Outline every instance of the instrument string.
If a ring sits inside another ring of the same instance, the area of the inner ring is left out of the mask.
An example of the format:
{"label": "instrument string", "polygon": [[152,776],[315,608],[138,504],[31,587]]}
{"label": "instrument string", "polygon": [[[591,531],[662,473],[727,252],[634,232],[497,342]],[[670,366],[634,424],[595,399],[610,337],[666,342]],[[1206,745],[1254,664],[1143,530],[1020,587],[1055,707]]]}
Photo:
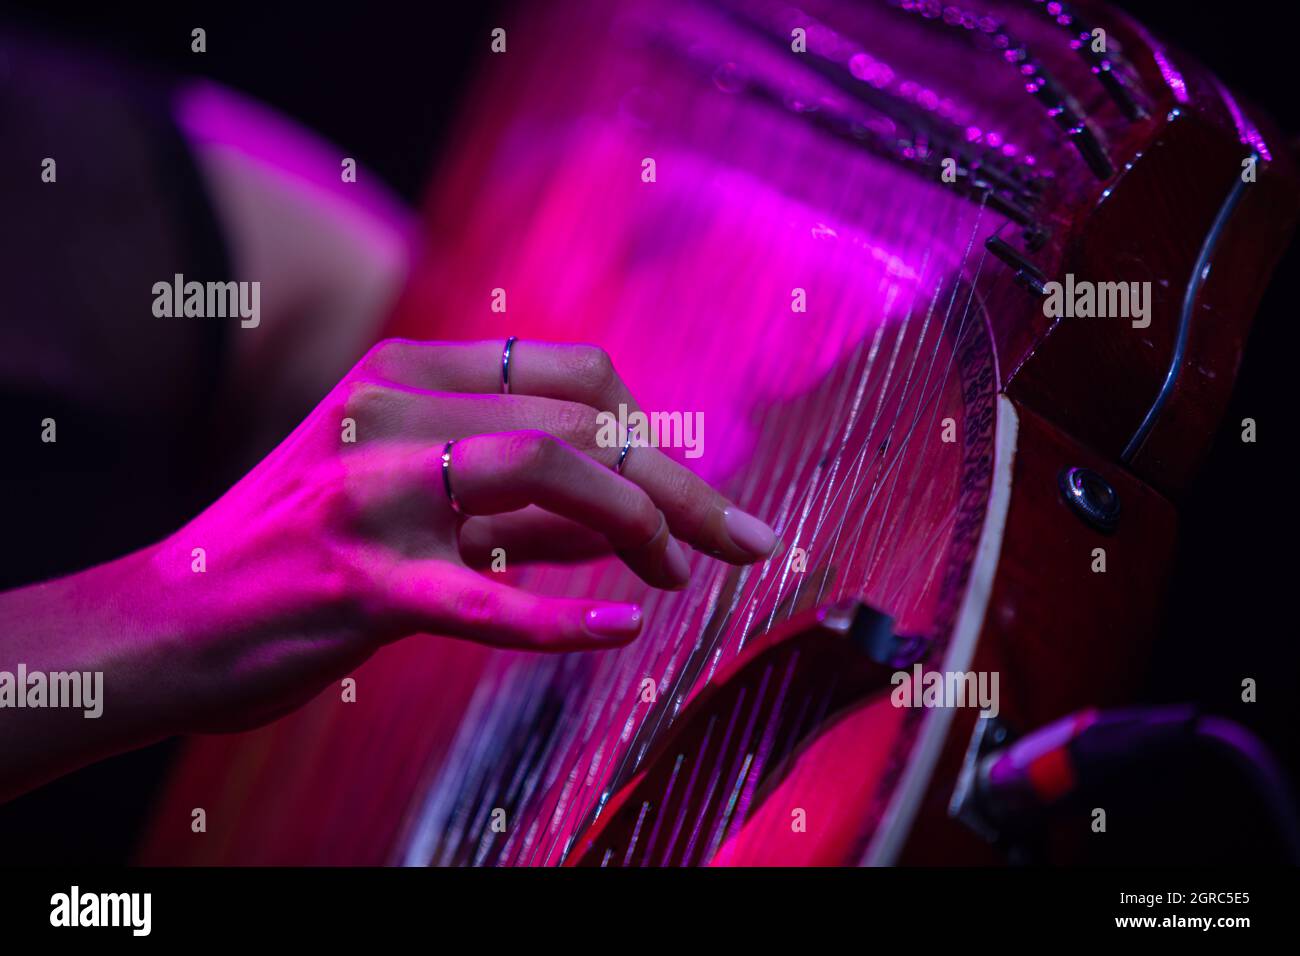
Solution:
{"label": "instrument string", "polygon": [[[885,375],[885,380],[875,392],[879,396],[876,411],[867,427],[863,441],[859,442],[859,449],[854,470],[861,473],[861,465],[871,452],[872,438],[887,402],[888,386],[893,377],[895,361],[906,331],[911,325],[915,302],[913,307],[897,329],[895,348]],[[827,494],[817,521],[813,523],[813,529],[810,535],[807,550],[811,552],[821,550],[818,538],[824,526],[824,515],[833,503],[833,499]],[[809,504],[805,507],[811,509],[811,500],[821,494],[821,490],[815,486],[809,489]],[[840,442],[840,450],[848,446],[849,432],[847,429]],[[913,356],[913,367],[917,361],[923,341],[918,341],[917,349]],[[864,391],[869,383],[864,376],[860,386]],[[802,537],[802,523],[795,537],[795,541]],[[924,327],[928,328],[929,314],[927,314]],[[894,413],[896,422],[899,412],[896,408]],[[912,371],[908,371],[908,381]],[[862,511],[864,517],[868,509]],[[769,627],[774,622],[769,619]],[[931,312],[934,303],[931,301]]]}
{"label": "instrument string", "polygon": [[[735,754],[729,773],[723,773],[722,768],[728,754],[720,750],[715,761],[714,777],[724,785],[723,796],[730,790],[735,793],[734,789],[726,786],[727,782],[736,779],[739,764],[744,758],[762,709],[768,685],[772,675],[771,665],[764,668],[757,687],[751,697],[752,702],[745,720],[744,727],[736,741]],[[716,827],[710,831],[706,842],[703,846],[702,860],[707,860],[711,854],[716,833]],[[700,814],[701,820],[707,825],[708,818],[713,815],[722,816],[722,805],[715,811],[711,805],[706,805]],[[751,688],[745,687],[747,693]],[[689,865],[689,860],[685,861]]]}
{"label": "instrument string", "polygon": [[[869,458],[878,459],[875,466],[879,467],[879,455],[871,455],[870,451],[875,442],[876,425],[886,402],[887,383],[879,391],[876,411],[872,422],[864,429],[860,452],[855,458],[845,508],[856,499],[861,488],[873,469],[865,466]],[[825,550],[832,554],[840,554],[839,541],[844,525],[842,518],[831,531],[831,540]],[[925,339],[933,309],[931,307],[925,315],[915,349],[919,352]],[[904,397],[907,393],[916,363],[915,353],[901,387]],[[816,603],[822,603],[829,582],[826,577],[819,584]],[[905,340],[905,330],[900,330],[896,343],[900,350]],[[822,524],[813,528],[812,538],[815,543],[822,530]],[[915,305],[914,300],[904,323],[910,325]],[[837,588],[843,586],[845,575],[841,574],[835,584]],[[887,444],[880,447],[888,452]],[[854,554],[851,548],[847,553]]]}
{"label": "instrument string", "polygon": [[[896,427],[898,421],[908,404],[906,397],[908,384],[911,380],[914,369],[909,369],[903,388],[903,397],[899,397],[898,412],[890,426],[889,434],[892,434]],[[860,443],[859,459],[872,448],[875,443],[874,438],[871,437],[874,432],[874,427],[868,427],[864,441]],[[869,506],[862,509],[859,513],[859,528],[854,537],[854,548],[856,549],[862,526],[869,511]],[[771,831],[771,827],[779,825],[776,818],[771,818],[763,829],[763,838],[772,838],[777,835]],[[920,336],[918,336],[917,347],[914,353],[914,358],[920,354],[921,347],[925,340],[925,331],[928,326],[928,322],[923,324]],[[844,520],[848,513],[847,507],[840,521],[836,523],[834,531],[836,542],[842,529]],[[748,799],[739,809],[739,818],[743,819],[748,811]],[[812,536],[812,541],[815,542],[821,526],[815,526]],[[949,324],[949,316],[945,316],[940,341],[942,341],[942,332]],[[956,298],[951,298],[947,311],[950,315]],[[926,379],[920,390],[924,393],[926,385],[929,379],[928,368]],[[932,403],[937,410],[938,406],[927,399],[922,404],[922,408]],[[972,226],[973,234],[978,231],[978,221]],[[827,693],[823,699],[824,703],[828,703],[831,695]],[[966,257],[968,257],[971,243],[967,243]],[[968,310],[968,306],[963,312],[962,324],[964,324],[965,314]],[[849,586],[846,580],[840,587],[844,588]],[[822,587],[819,592],[824,589],[825,583],[823,579]],[[773,715],[774,722],[779,709]],[[933,303],[932,299],[931,309],[926,311],[932,311]],[[901,456],[901,449],[896,455]],[[938,293],[938,287],[936,287],[936,296]],[[909,322],[911,311],[909,310]],[[936,353],[938,351],[936,342]],[[856,496],[851,494],[851,498]],[[752,799],[752,790],[750,796]]]}
{"label": "instrument string", "polygon": [[[950,346],[948,350],[948,355],[940,381],[941,386],[950,380],[953,367],[972,307],[975,287],[981,273],[987,254],[981,244],[981,253],[972,278],[970,280],[970,290],[961,320],[956,331],[948,341]],[[907,431],[903,437],[902,444],[905,448],[909,444],[926,406],[930,406],[930,421],[928,430],[932,432],[940,404],[936,401],[919,406]],[[870,550],[872,557],[868,564],[868,568],[874,565],[879,554],[879,545],[882,529],[889,511],[890,499],[887,498],[880,520],[876,522],[875,533]],[[904,501],[910,501],[914,491],[917,474],[915,470],[904,497]],[[890,465],[890,470],[896,483],[898,473],[893,470],[897,460]],[[868,503],[869,508],[880,492],[876,491]],[[975,228],[978,228],[978,216]],[[930,374],[927,369],[927,381]],[[893,485],[891,484],[891,499]]]}
{"label": "instrument string", "polygon": [[[750,475],[754,475],[754,473],[758,473],[762,471],[762,467],[760,467],[750,472]],[[807,458],[807,454],[806,453],[802,455],[801,454],[801,458]],[[828,420],[829,416],[826,417],[828,418],[824,418],[821,420]],[[753,601],[753,597],[751,597],[750,600]],[[714,657],[716,657],[716,654],[714,654]],[[664,715],[660,715],[661,718]],[[766,431],[766,429],[763,430]],[[766,570],[766,568],[763,569]]]}
{"label": "instrument string", "polygon": [[[841,521],[841,528],[842,526],[842,519]],[[928,380],[928,375],[927,377],[927,382]],[[915,363],[916,362],[912,363],[915,364]],[[951,302],[950,304],[952,304]]]}
{"label": "instrument string", "polygon": [[[763,745],[764,748],[770,747],[770,735],[775,726],[774,718],[780,713],[780,707],[769,712],[769,720],[764,731],[764,738],[768,740],[767,744]],[[717,829],[710,841],[710,847],[716,846],[718,840],[722,837],[723,829]],[[750,769],[749,762],[756,755],[751,753],[746,763],[747,772],[757,773],[759,769],[756,765]],[[720,768],[715,767],[710,776],[722,779],[728,779],[721,776]],[[719,753],[718,758],[719,760],[725,757],[725,753]],[[757,700],[760,701],[764,700],[761,691]],[[737,790],[737,794],[743,802],[744,798]],[[725,820],[720,825],[720,827],[725,827]],[[759,712],[755,710],[754,715],[756,718]],[[706,854],[706,856],[712,853],[712,848]],[[732,810],[735,806],[735,800],[733,799]],[[765,754],[760,750],[763,758]]]}
{"label": "instrument string", "polygon": [[[522,809],[540,793],[549,793],[563,776],[564,787],[554,800],[549,840],[523,837],[516,859],[550,861],[577,810],[600,801],[601,780],[616,782],[671,725],[687,695],[713,675],[715,668],[744,649],[756,614],[789,586],[789,560],[772,560],[757,573],[738,573],[734,590],[723,607],[725,573],[720,569],[682,595],[649,595],[645,612],[657,625],[649,640],[583,666],[587,704],[564,714],[558,729],[545,742],[530,736],[520,748],[524,758],[515,773],[479,777],[493,796],[503,792]],[[921,323],[911,361],[900,360],[930,263],[930,243],[923,243],[922,261],[905,318],[896,326],[888,320],[899,299],[897,287],[888,290],[883,319],[870,337],[858,340],[846,357],[852,372],[812,396],[813,415],[802,403],[775,403],[756,422],[757,435],[800,435],[800,446],[793,455],[761,439],[733,498],[749,505],[760,494],[763,514],[777,513],[783,546],[792,546],[807,535],[809,553],[840,554],[852,503],[865,483],[874,476],[866,506],[859,510],[851,553],[858,549],[870,511],[882,494],[882,518],[906,506],[919,478],[914,471],[899,492],[901,472],[896,472],[923,412],[939,393],[928,391],[939,345],[921,379],[917,374],[940,287]],[[492,684],[499,692],[492,720],[478,721],[472,743],[460,751],[459,765],[489,764],[509,714],[534,713],[538,691],[524,694],[530,706],[519,708],[521,689],[567,683],[575,675],[517,659]],[[746,755],[727,807],[728,820],[717,823],[703,845],[705,861],[743,820],[767,758],[762,746]],[[835,314],[817,326],[819,354],[838,354],[854,328],[852,296],[841,297]],[[757,356],[773,376],[798,371],[797,355],[784,348],[776,322],[767,324]],[[709,367],[725,366],[732,355],[731,342],[718,321],[708,338]],[[660,706],[645,708],[631,689],[644,677],[657,674]],[[817,598],[855,588],[857,583],[844,574],[818,580]],[[779,278],[769,263],[754,262],[753,274],[780,302]],[[772,152],[784,160],[776,181],[783,182],[800,160],[798,151],[786,148]],[[887,454],[873,455],[874,437],[888,410],[894,412],[885,432]],[[922,402],[899,443],[892,440],[912,400]],[[682,231],[718,226],[697,210],[694,217],[683,217]],[[732,780],[738,765],[733,760],[731,775],[711,767],[709,792]],[[877,567],[882,525],[876,521],[867,566]],[[651,825],[642,855],[650,860],[663,818]],[[852,181],[872,178],[876,159],[853,167]],[[583,215],[571,217],[575,224],[599,214],[592,190]],[[773,707],[761,729],[762,739],[775,732],[778,709]],[[937,334],[942,343],[956,302],[955,290]],[[683,808],[701,770],[697,759],[685,784]],[[852,459],[843,455],[853,434],[860,429],[864,437]],[[835,245],[830,261],[849,259],[853,251],[844,243]],[[771,229],[772,223],[758,221],[757,203],[750,211],[749,229]],[[711,639],[698,624],[717,615],[719,622]],[[666,863],[685,821],[678,820],[668,841]],[[871,389],[879,360],[886,360],[879,389]],[[467,824],[463,820],[448,842],[459,845]],[[512,827],[499,858],[509,856],[515,835]],[[818,169],[824,178],[843,173],[825,164]],[[752,731],[762,696],[758,695],[747,727]],[[781,606],[774,602],[766,615],[771,627]],[[863,411],[873,391],[877,397],[870,417]],[[573,586],[572,572],[556,572],[558,578]],[[730,445],[747,437],[729,432],[725,439]],[[951,352],[939,386],[944,385],[952,363]],[[692,383],[673,382],[679,394]],[[689,396],[672,407],[692,407]],[[696,845],[698,832],[692,834],[688,857]],[[600,574],[597,583],[608,584],[609,574]],[[808,420],[823,423],[820,428],[807,428]],[[963,269],[970,252],[969,242],[962,259]],[[669,301],[666,314],[681,305]],[[964,327],[969,301],[958,326]],[[675,770],[667,791],[678,782]],[[976,214],[971,241],[980,224]],[[797,610],[792,600],[785,617]],[[795,515],[794,537],[787,540]]]}
{"label": "instrument string", "polygon": [[[780,705],[770,713],[770,727],[775,727],[775,722],[780,713]],[[745,806],[748,806],[748,797],[741,800],[741,816],[744,816]],[[749,761],[746,761],[746,773],[748,773]],[[927,368],[927,372],[932,372],[932,363],[930,368]],[[758,767],[754,767],[754,773],[758,773]],[[749,788],[749,793],[753,792],[753,788]],[[927,381],[930,376],[927,375]],[[732,809],[736,809],[734,805]],[[913,428],[916,426],[913,423]]]}
{"label": "instrument string", "polygon": [[[822,515],[812,516],[813,504],[821,490],[827,460],[838,465],[839,450],[833,447],[830,437],[806,428],[807,448],[818,447],[818,464],[813,474],[805,481],[791,480],[788,485],[787,500],[778,516],[778,526],[782,529],[783,543],[792,544],[802,539],[804,526],[811,517],[815,527]],[[890,328],[889,317],[887,309],[882,320],[877,324],[870,342],[860,341],[851,353],[850,366],[860,355],[864,360],[864,366],[842,378],[843,393],[836,409],[819,408],[813,411],[813,420],[832,423],[845,421],[839,447],[844,447],[857,420],[862,396],[866,393],[870,375],[880,351],[883,339]],[[770,585],[782,590],[788,580],[790,568],[789,563],[781,565],[781,576]],[[806,488],[803,507],[796,509],[790,507],[794,500],[793,492],[800,487]],[[789,516],[793,509],[800,515],[799,522],[791,540]],[[869,165],[854,170],[854,176],[869,179],[873,173]],[[856,387],[849,413],[844,412],[844,398]],[[811,456],[806,450],[801,456],[796,475],[803,472],[802,464]],[[840,257],[847,254],[847,246],[842,244],[834,250]],[[842,311],[848,311],[853,307],[850,299],[841,304]],[[766,595],[757,595],[754,604],[762,603]],[[748,619],[741,635],[751,632]],[[890,357],[890,370],[896,358],[896,353]],[[887,274],[881,277],[882,284],[890,280]],[[836,342],[836,351],[842,350],[842,343]],[[825,478],[833,485],[833,473]],[[768,627],[774,623],[774,618],[769,618]],[[833,397],[823,390],[827,398]]]}
{"label": "instrument string", "polygon": [[775,741],[781,719],[784,715],[786,699],[798,665],[799,655],[796,650],[786,664],[781,684],[771,705],[768,710],[757,746],[746,755],[744,764],[740,769],[735,795],[720,820],[710,849],[705,859],[713,859],[719,847],[738,833],[743,823]]}
{"label": "instrument string", "polygon": [[[898,418],[906,408],[908,391],[908,385],[915,369],[916,362],[914,355],[914,359],[908,373],[908,379],[904,382],[903,395],[899,401],[894,423],[890,427],[889,435],[892,436]],[[818,522],[814,525],[811,537],[813,543],[817,541],[821,531],[824,520],[825,513],[829,508],[831,498],[828,496],[822,509]],[[894,481],[890,482],[889,486],[891,490],[890,497],[886,499],[886,512],[893,501],[893,490],[896,486],[896,476]],[[858,461],[855,463],[856,467],[853,473],[856,476],[862,474],[861,464],[865,456],[859,455]],[[918,339],[917,348],[917,355],[925,341],[924,335],[927,328],[923,325],[922,334]],[[843,527],[847,511],[835,527],[835,534],[837,538]],[[949,323],[947,320],[951,317],[952,307],[955,302],[955,296],[949,303],[948,316],[946,316],[944,326],[947,327]],[[933,370],[933,359],[928,367],[924,385],[928,385],[930,378],[930,374]],[[978,215],[972,229],[972,241],[974,234],[978,233],[979,219]],[[823,578],[820,584],[819,593],[824,592],[828,578]],[[969,255],[970,247],[971,243],[968,243],[963,258],[963,266],[966,259]],[[854,538],[860,538],[862,526],[860,519],[858,531]],[[829,487],[834,484],[834,474],[832,474],[827,486]],[[891,462],[885,471],[887,476],[892,469],[893,462]],[[895,461],[901,459],[901,451],[896,452]],[[909,431],[907,436],[910,440],[911,430],[915,428],[915,419],[912,427]],[[902,335],[898,335],[898,344],[902,344]],[[860,513],[864,516],[867,514],[867,508]],[[875,428],[870,428],[867,433],[870,434]],[[850,483],[856,486],[858,482],[854,481]],[[907,443],[905,440],[903,447],[906,448]],[[964,325],[965,316],[963,315],[962,321]],[[847,586],[841,583],[841,587]],[[793,605],[790,612],[793,613]],[[925,271],[923,267],[922,275]],[[936,411],[938,406],[935,404]],[[922,391],[925,390],[923,386]],[[883,389],[881,394],[883,395]]]}
{"label": "instrument string", "polygon": [[[626,668],[625,672],[629,677],[650,672],[651,668],[647,666],[649,659],[660,650],[660,642],[659,641],[642,642],[643,652],[640,663]],[[709,351],[720,358],[725,357],[724,351],[729,345],[729,341],[720,334],[722,327],[719,323],[715,328]],[[677,606],[677,616],[680,620],[679,625],[660,629],[662,630],[684,630],[688,622],[686,618],[692,608],[688,603],[679,602]],[[671,649],[681,648],[683,641],[670,641],[668,645]],[[659,284],[660,294],[666,294],[666,284]],[[670,674],[675,666],[670,662],[667,670]],[[634,719],[636,707],[628,720]],[[670,309],[677,303],[668,303]],[[691,230],[687,228],[688,237]]]}
{"label": "instrument string", "polygon": [[[714,341],[721,348],[730,349],[730,338],[715,335]],[[781,354],[781,350],[776,348],[759,349],[759,354],[774,356]],[[748,474],[751,486],[760,477],[761,471],[750,470]],[[794,166],[798,157],[787,159],[787,164],[791,167],[790,172],[794,172]],[[686,646],[683,642],[672,642],[669,647],[679,648]],[[688,666],[681,668],[682,674],[692,669]],[[677,669],[670,663],[669,672]],[[674,688],[673,700],[677,699],[677,692]],[[739,497],[743,500],[750,496],[746,494]],[[751,209],[750,213],[751,217],[757,214]],[[753,227],[758,227],[762,223],[754,223]],[[652,734],[650,738],[652,741],[657,734]],[[723,326],[719,325],[717,330],[721,331]],[[769,330],[775,331],[770,325]],[[726,358],[725,353],[722,357]]]}
{"label": "instrument string", "polygon": [[[860,510],[859,515],[859,526],[858,531],[854,536],[854,542],[851,552],[856,554],[856,550],[860,537],[860,532],[870,508],[870,504]],[[836,546],[838,539],[843,527],[844,521],[849,513],[847,506],[839,521],[835,523],[832,547],[832,551],[836,550]],[[912,373],[915,369],[909,369],[908,374],[904,382],[903,389],[904,397],[899,399],[899,406],[900,414],[907,404],[906,396],[909,384],[912,378]],[[859,458],[870,451],[872,445],[874,445],[874,437],[868,441],[864,440],[860,446]],[[918,346],[914,356],[920,354],[920,346],[925,340],[925,331],[928,326],[928,322],[922,325],[921,335],[918,338]],[[929,380],[929,370],[928,368],[926,378],[920,389],[924,393]],[[815,526],[812,539],[815,543],[821,528]],[[898,416],[896,416],[895,421],[891,424],[889,432],[891,435],[897,426]],[[850,586],[846,579],[842,578],[839,587],[842,589]],[[972,237],[978,230],[978,216],[976,222],[972,228]],[[894,460],[897,461],[901,459],[903,449],[899,449]],[[874,431],[874,427],[869,427],[866,433],[869,438]],[[921,405],[932,404],[937,409],[938,405],[927,400]],[[968,241],[966,255],[964,258],[968,257],[971,244]],[[825,579],[819,589],[819,599],[821,592],[825,587]],[[946,316],[943,325],[945,328],[950,324]],[[741,808],[742,815],[747,812],[748,807],[745,806]],[[880,522],[884,520],[883,515],[877,523],[878,527]],[[949,313],[953,303],[950,301]],[[963,313],[967,312],[969,310],[964,308]],[[964,324],[965,318],[964,313],[962,323]],[[891,468],[893,463],[889,463]],[[906,445],[906,439],[903,444]]]}
{"label": "instrument string", "polygon": [[[654,672],[671,674],[676,670],[675,657],[670,657],[667,667],[656,671],[650,665],[650,659],[663,650],[664,642],[652,639],[646,642],[640,642],[642,651],[639,662],[624,670],[629,678]],[[673,622],[666,626],[662,624],[657,629],[658,633],[685,632],[690,622],[689,617],[694,605],[688,600],[677,601],[676,612]],[[724,359],[731,345],[730,338],[724,334],[722,323],[712,326],[713,333],[708,348],[711,358],[716,356],[718,360]],[[680,639],[667,641],[667,648],[672,652],[689,645]],[[693,223],[684,223],[682,227],[688,236],[698,234],[699,229]],[[628,722],[633,721],[640,706],[638,697],[630,707]],[[614,748],[610,748],[609,757],[614,758]],[[698,227],[705,227],[708,223],[701,223]]]}

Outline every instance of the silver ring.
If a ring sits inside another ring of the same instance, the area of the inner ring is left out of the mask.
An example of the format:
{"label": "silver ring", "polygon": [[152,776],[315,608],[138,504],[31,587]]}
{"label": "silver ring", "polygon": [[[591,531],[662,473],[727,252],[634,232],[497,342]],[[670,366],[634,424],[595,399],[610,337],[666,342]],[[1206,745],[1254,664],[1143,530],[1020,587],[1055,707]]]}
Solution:
{"label": "silver ring", "polygon": [[628,436],[623,446],[615,467],[616,473],[622,474],[632,446],[633,436],[632,432],[629,430]]}
{"label": "silver ring", "polygon": [[510,394],[510,365],[512,348],[518,337],[511,336],[506,341],[502,358],[502,394]]}
{"label": "silver ring", "polygon": [[456,515],[466,515],[453,491],[451,481],[451,450],[456,440],[448,440],[441,454],[443,483],[450,506]]}

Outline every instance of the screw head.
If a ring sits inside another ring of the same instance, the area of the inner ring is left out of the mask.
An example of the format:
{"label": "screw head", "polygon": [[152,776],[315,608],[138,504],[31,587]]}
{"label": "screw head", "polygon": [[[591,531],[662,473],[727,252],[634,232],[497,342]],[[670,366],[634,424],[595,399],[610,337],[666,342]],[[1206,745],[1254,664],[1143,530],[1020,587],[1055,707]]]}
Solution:
{"label": "screw head", "polygon": [[1105,534],[1113,531],[1117,525],[1121,508],[1118,493],[1100,474],[1087,468],[1069,467],[1060,472],[1059,485],[1064,498],[1073,511],[1088,524]]}

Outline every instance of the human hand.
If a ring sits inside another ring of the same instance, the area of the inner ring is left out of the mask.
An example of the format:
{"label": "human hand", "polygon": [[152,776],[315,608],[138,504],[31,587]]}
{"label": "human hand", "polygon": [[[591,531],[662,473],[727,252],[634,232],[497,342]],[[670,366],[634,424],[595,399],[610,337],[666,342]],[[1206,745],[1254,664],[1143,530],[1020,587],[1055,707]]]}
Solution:
{"label": "human hand", "polygon": [[[589,650],[627,643],[642,625],[639,606],[531,595],[477,572],[502,547],[512,561],[571,560],[615,553],[646,582],[665,589],[683,587],[689,578],[686,556],[676,538],[733,563],[751,563],[769,555],[777,539],[766,525],[736,508],[693,473],[650,446],[630,449],[621,475],[615,470],[622,448],[597,444],[598,412],[638,407],[603,351],[589,346],[515,342],[510,361],[510,394],[502,394],[503,342],[429,343],[393,340],[375,346],[279,447],[192,523],[153,549],[149,563],[161,589],[161,630],[179,635],[176,651],[188,675],[179,683],[200,730],[260,723],[301,703],[387,642],[418,632],[452,636],[503,647],[553,651]],[[446,491],[447,480],[463,513],[458,515]],[[195,574],[197,547],[202,549],[203,571]],[[450,440],[449,465],[444,477],[443,451]]]}

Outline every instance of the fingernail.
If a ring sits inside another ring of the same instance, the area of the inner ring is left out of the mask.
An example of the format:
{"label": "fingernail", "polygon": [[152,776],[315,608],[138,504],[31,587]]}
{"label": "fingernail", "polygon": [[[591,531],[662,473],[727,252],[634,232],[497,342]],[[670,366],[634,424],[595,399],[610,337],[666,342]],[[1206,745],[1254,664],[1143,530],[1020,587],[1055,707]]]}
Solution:
{"label": "fingernail", "polygon": [[738,547],[756,557],[766,557],[772,553],[777,541],[775,532],[764,522],[735,507],[727,507],[723,513],[724,525],[729,536]]}
{"label": "fingernail", "polygon": [[666,569],[673,580],[683,586],[690,580],[690,573],[688,560],[684,550],[676,540],[670,537],[667,544],[664,559]]}
{"label": "fingernail", "polygon": [[586,615],[586,628],[598,637],[632,637],[639,633],[642,619],[641,608],[634,604],[620,604],[591,608]]}

